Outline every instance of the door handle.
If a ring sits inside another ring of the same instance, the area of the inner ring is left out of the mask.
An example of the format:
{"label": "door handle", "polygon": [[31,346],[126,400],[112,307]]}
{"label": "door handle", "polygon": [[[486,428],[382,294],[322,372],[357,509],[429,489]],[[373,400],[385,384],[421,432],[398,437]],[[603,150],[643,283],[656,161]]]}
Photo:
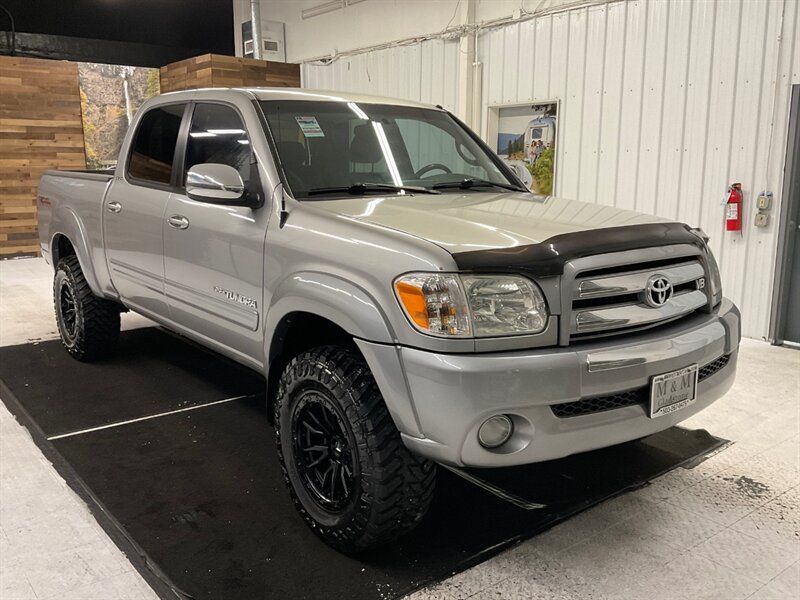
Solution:
{"label": "door handle", "polygon": [[111,201],[107,203],[106,207],[109,212],[115,213],[119,213],[122,209],[122,205],[118,202],[114,201]]}
{"label": "door handle", "polygon": [[190,223],[188,219],[181,215],[171,215],[167,220],[169,225],[174,228],[183,230],[188,228]]}

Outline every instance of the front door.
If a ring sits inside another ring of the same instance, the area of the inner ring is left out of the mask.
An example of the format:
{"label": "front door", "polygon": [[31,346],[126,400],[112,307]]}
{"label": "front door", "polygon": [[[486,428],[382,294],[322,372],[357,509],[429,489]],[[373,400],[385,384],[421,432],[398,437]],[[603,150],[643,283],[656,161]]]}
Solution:
{"label": "front door", "polygon": [[[188,332],[236,359],[255,359],[263,354],[262,336],[264,247],[269,211],[238,205],[222,205],[190,199],[182,190],[171,195],[165,215],[167,224],[164,229],[165,288],[172,320]],[[199,103],[194,106],[186,147],[184,172],[196,164],[215,163],[230,165],[239,171],[246,186],[252,186],[253,159],[248,136],[238,111],[230,105],[212,103]]]}
{"label": "front door", "polygon": [[173,165],[179,133],[186,103],[155,106],[146,112],[138,122],[136,131],[130,142],[131,151],[127,157],[119,157],[124,167],[118,172],[125,174],[115,178],[104,201],[103,220],[107,263],[113,284],[125,304],[149,316],[168,318],[168,309],[164,296],[163,230],[165,210],[172,190]]}

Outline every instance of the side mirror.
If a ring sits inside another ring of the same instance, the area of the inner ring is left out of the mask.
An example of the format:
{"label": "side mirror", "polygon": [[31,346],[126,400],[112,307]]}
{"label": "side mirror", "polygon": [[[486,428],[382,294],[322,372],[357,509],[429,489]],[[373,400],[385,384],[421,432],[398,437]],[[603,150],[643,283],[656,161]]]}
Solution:
{"label": "side mirror", "polygon": [[242,202],[245,194],[245,187],[239,172],[231,166],[217,163],[207,163],[193,166],[188,170],[186,178],[186,193],[193,200],[222,204]]}
{"label": "side mirror", "polygon": [[525,186],[526,188],[530,190],[532,182],[532,176],[524,164],[520,161],[509,161],[507,164],[517,177]]}

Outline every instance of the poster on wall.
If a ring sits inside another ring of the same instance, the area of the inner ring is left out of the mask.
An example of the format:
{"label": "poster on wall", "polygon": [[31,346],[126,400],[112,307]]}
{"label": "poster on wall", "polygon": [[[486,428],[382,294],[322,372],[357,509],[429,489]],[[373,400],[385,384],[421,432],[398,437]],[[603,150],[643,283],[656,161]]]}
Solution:
{"label": "poster on wall", "polygon": [[552,195],[554,187],[555,163],[555,147],[557,138],[558,108],[557,101],[531,105],[508,107],[500,107],[498,113],[497,153],[515,172],[526,185],[536,194]]}
{"label": "poster on wall", "polygon": [[144,101],[160,92],[159,69],[83,62],[78,64],[79,82],[87,169],[108,169],[115,167],[122,142],[134,115],[139,107]]}

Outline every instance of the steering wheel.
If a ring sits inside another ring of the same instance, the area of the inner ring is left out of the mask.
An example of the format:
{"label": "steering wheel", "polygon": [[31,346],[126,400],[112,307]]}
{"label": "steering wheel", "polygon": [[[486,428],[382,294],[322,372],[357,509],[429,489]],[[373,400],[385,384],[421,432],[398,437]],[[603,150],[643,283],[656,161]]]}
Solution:
{"label": "steering wheel", "polygon": [[452,173],[451,169],[445,165],[440,163],[432,163],[421,168],[413,174],[415,179],[420,179],[426,174],[431,171],[436,170],[440,170],[446,173]]}

